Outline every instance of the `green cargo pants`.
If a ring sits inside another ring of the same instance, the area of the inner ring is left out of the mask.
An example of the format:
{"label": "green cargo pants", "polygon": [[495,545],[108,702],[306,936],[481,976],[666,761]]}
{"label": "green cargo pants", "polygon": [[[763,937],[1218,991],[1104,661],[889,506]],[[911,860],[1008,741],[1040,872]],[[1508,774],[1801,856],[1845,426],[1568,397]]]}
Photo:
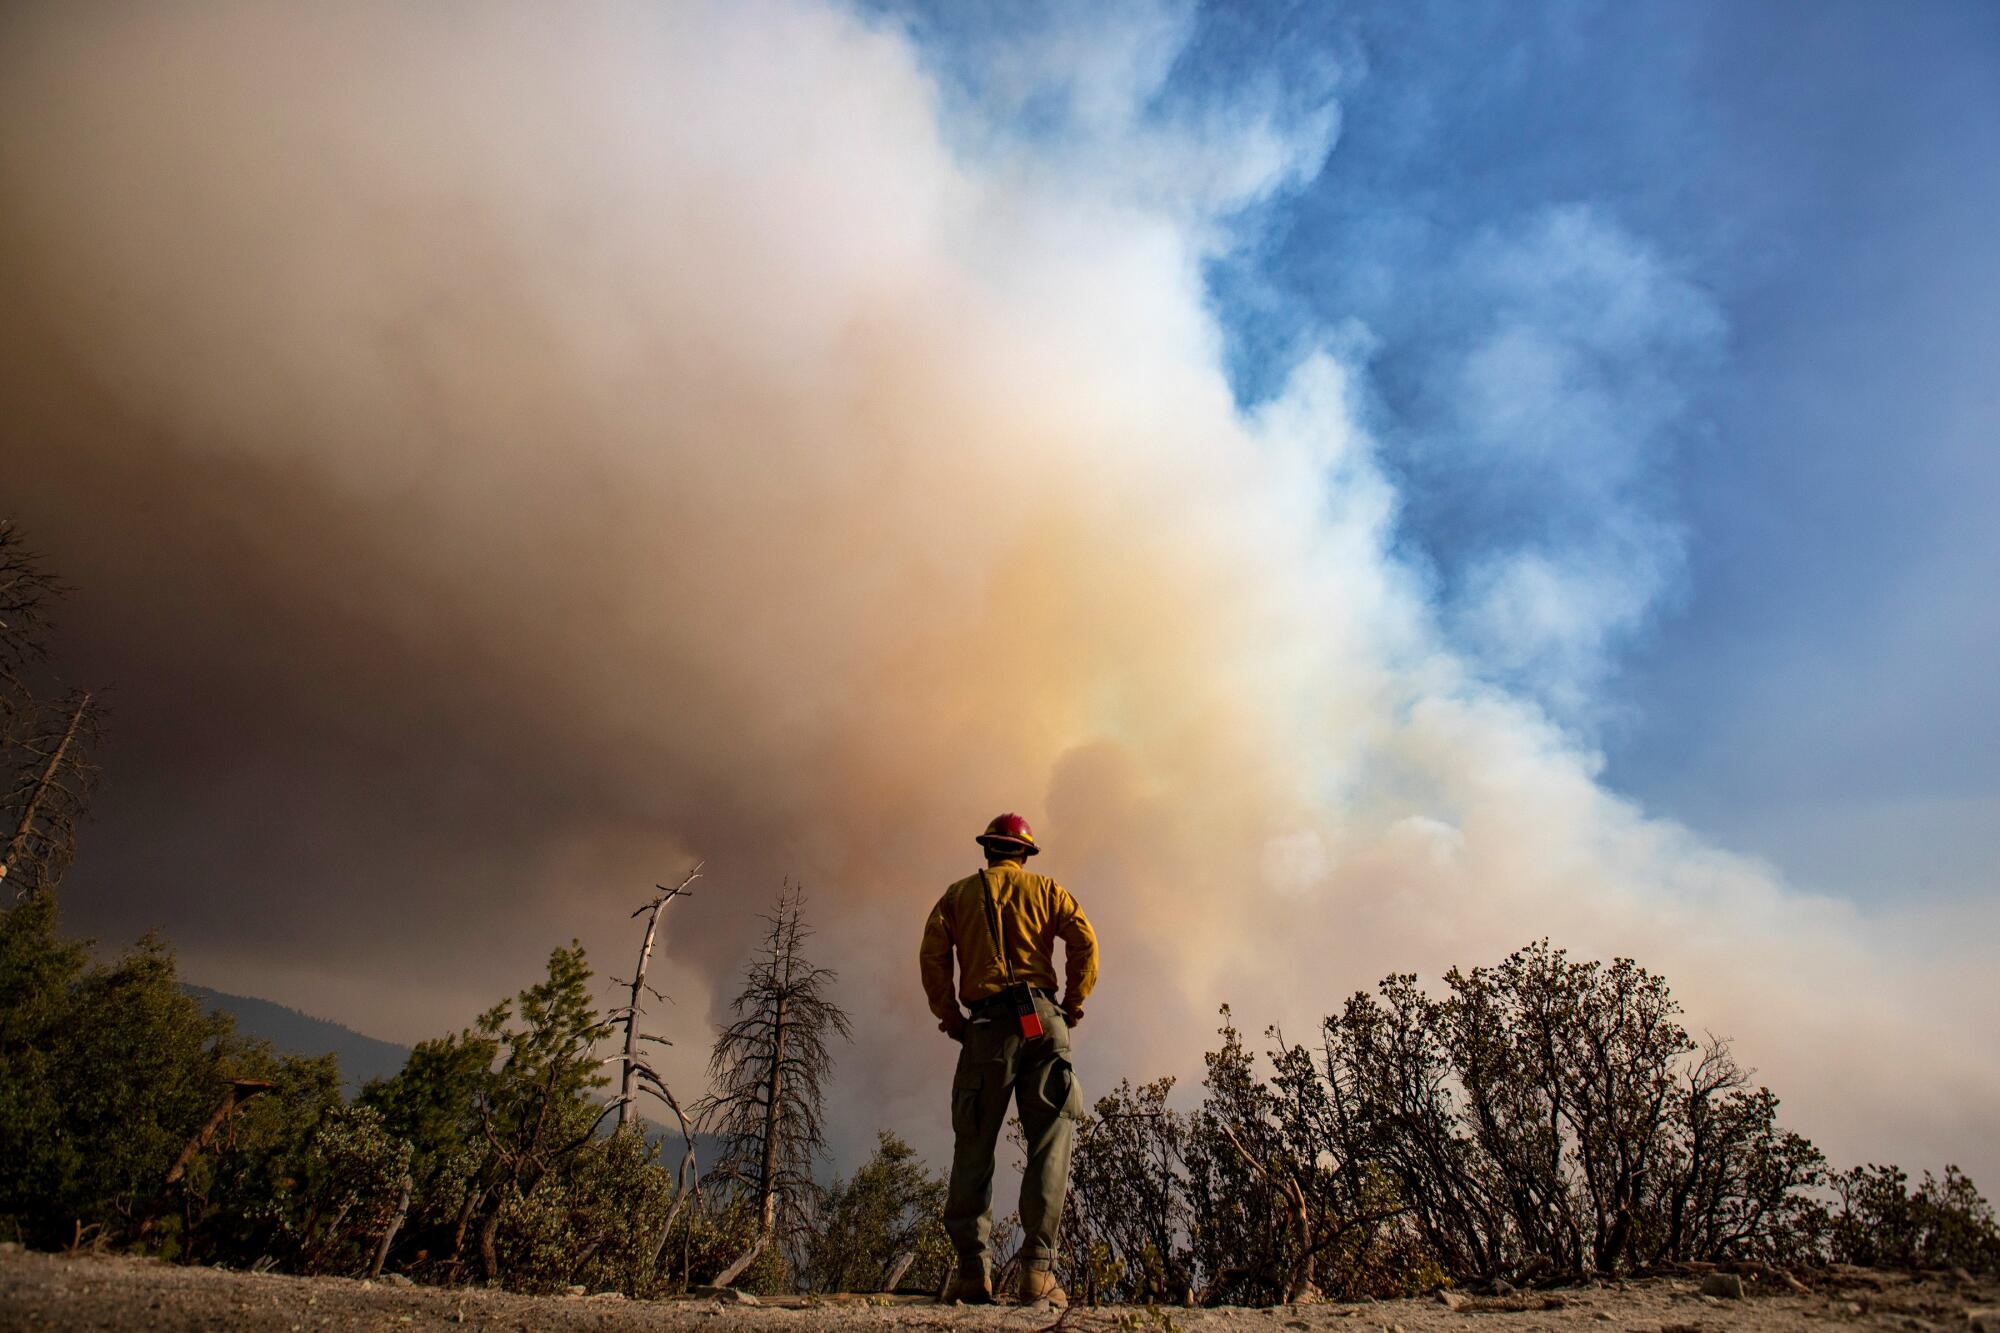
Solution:
{"label": "green cargo pants", "polygon": [[955,1146],[944,1216],[945,1227],[963,1263],[989,1260],[992,1223],[991,1197],[997,1139],[1005,1121],[1010,1097],[1016,1102],[1028,1149],[1018,1210],[1024,1232],[1022,1258],[1030,1266],[1047,1267],[1055,1258],[1058,1228],[1068,1184],[1073,1124],[1083,1111],[1083,1100],[1070,1063],[1067,1025],[1059,1008],[1038,994],[1035,1001],[1044,1031],[1042,1037],[1024,1040],[1012,1010],[973,1017],[963,1043],[953,1083],[951,1109]]}

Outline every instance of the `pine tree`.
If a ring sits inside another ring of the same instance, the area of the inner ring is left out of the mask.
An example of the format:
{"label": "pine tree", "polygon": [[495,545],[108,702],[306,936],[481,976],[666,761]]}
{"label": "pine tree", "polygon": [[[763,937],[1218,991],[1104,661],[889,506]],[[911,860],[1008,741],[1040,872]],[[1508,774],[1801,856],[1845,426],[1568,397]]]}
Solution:
{"label": "pine tree", "polygon": [[715,1089],[701,1104],[699,1113],[706,1130],[724,1141],[712,1179],[731,1179],[755,1199],[759,1233],[750,1249],[716,1279],[720,1286],[732,1281],[773,1242],[796,1238],[808,1229],[813,1163],[826,1151],[822,1118],[824,1081],[832,1067],[830,1038],[851,1036],[849,1016],[828,997],[837,974],[807,961],[801,949],[812,933],[803,923],[803,891],[787,882],[768,916],[764,944],[745,972],[743,988],[731,1006],[737,1019],[720,1031],[709,1061]]}
{"label": "pine tree", "polygon": [[590,1095],[609,1081],[600,1075],[594,1047],[607,1030],[589,998],[591,971],[580,943],[551,951],[546,979],[519,993],[512,1023],[505,1003],[479,1017],[477,1031],[505,1051],[504,1061],[480,1090],[474,1105],[488,1152],[474,1183],[484,1187],[475,1195],[476,1237],[482,1272],[489,1283],[503,1278],[499,1239],[508,1206],[525,1200],[551,1171],[563,1165],[592,1138],[603,1114]]}

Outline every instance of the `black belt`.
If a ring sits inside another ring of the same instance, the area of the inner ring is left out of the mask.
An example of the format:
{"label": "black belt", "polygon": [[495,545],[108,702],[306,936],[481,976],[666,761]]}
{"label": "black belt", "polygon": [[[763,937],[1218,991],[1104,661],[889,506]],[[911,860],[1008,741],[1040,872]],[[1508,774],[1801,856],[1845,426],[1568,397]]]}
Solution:
{"label": "black belt", "polygon": [[[1009,992],[1004,990],[972,1002],[969,1007],[974,1014],[980,1014],[994,1012],[1012,1012],[1014,1004],[1013,995]],[[1054,996],[1051,990],[1038,987],[1030,987],[1032,994],[1054,1003]]]}

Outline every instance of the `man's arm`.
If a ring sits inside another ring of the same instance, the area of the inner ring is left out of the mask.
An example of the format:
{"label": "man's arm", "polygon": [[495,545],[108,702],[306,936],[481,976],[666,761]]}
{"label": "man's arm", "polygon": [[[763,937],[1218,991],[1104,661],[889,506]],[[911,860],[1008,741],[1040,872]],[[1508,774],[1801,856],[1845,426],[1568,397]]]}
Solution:
{"label": "man's arm", "polygon": [[941,899],[927,920],[920,949],[919,963],[922,981],[930,1009],[940,1019],[939,1029],[957,1040],[968,1024],[955,994],[953,971],[953,941],[946,911],[946,899]]}
{"label": "man's arm", "polygon": [[1067,1020],[1072,1026],[1083,1017],[1083,1002],[1095,986],[1098,974],[1098,945],[1094,929],[1073,896],[1056,885],[1055,933],[1064,941],[1066,982],[1062,1005]]}

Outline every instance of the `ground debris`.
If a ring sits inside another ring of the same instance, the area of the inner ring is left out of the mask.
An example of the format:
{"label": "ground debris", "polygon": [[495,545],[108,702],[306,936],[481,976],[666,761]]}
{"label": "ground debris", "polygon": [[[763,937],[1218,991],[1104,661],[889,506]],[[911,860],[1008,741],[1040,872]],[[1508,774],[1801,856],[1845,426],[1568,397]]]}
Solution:
{"label": "ground debris", "polygon": [[[721,1288],[662,1301],[623,1300],[614,1293],[537,1297],[480,1289],[456,1289],[184,1267],[100,1254],[75,1256],[0,1251],[0,1328],[95,1329],[147,1328],[189,1333],[196,1329],[319,1330],[482,1328],[547,1333],[671,1333],[774,1329],[967,1330],[1024,1333],[1055,1327],[1045,1309],[1006,1304],[989,1307],[943,1307],[924,1296],[868,1294],[754,1296]],[[1071,1308],[1059,1320],[1060,1333],[1178,1333],[1239,1328],[1358,1333],[1604,1333],[1606,1325],[1639,1333],[1803,1333],[1852,1322],[1857,1333],[2000,1333],[2000,1313],[1989,1290],[1946,1273],[1913,1277],[1862,1271],[1810,1276],[1818,1291],[1808,1294],[1760,1275],[1742,1275],[1757,1300],[1702,1298],[1696,1289],[1719,1268],[1703,1272],[1498,1296],[1473,1296],[1452,1288],[1405,1300],[1292,1305],[1266,1309]]]}

